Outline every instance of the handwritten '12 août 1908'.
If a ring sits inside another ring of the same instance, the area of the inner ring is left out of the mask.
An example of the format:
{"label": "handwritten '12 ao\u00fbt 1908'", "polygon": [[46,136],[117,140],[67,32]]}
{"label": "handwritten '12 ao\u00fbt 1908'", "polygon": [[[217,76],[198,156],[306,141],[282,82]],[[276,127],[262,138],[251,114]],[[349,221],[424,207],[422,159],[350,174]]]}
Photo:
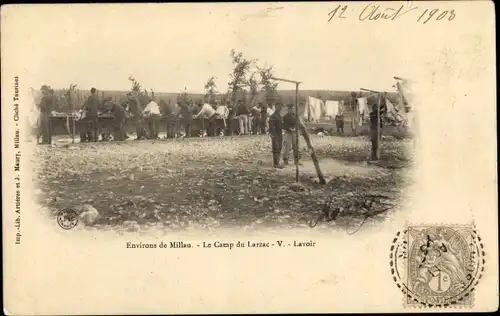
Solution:
{"label": "handwritten '12 ao\u00fbt 1908'", "polygon": [[[391,7],[381,8],[381,5],[370,3],[363,8],[358,15],[358,20],[363,21],[388,20],[393,21],[413,11],[418,10],[418,7],[415,7],[402,5],[396,8]],[[425,24],[434,18],[437,21],[445,20],[450,21],[454,20],[456,16],[455,10],[425,9],[418,17],[416,21]],[[348,12],[347,14],[348,6],[346,5],[339,5],[328,13],[329,18],[328,23],[335,18],[342,19],[348,18]]]}

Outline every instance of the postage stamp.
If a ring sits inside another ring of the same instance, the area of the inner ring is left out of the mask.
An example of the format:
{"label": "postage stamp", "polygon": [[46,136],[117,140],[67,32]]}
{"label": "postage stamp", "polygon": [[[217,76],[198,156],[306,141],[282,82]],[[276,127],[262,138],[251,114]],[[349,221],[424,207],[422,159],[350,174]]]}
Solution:
{"label": "postage stamp", "polygon": [[409,226],[402,232],[398,232],[391,245],[390,262],[391,271],[394,281],[404,294],[404,307],[472,307],[474,299],[473,295],[474,289],[478,285],[484,271],[485,259],[485,253],[482,241],[473,225],[454,226],[444,225],[436,226]]}

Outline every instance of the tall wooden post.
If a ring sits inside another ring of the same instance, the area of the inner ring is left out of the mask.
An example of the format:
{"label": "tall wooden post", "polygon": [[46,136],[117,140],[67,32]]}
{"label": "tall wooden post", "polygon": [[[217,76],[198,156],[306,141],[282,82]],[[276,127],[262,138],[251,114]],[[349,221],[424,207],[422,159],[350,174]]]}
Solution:
{"label": "tall wooden post", "polygon": [[319,183],[323,185],[326,184],[326,180],[320,169],[318,158],[317,158],[315,150],[311,143],[309,134],[305,125],[299,117],[299,126],[302,131],[303,135],[303,136],[310,151],[313,162],[318,176],[319,182]]}
{"label": "tall wooden post", "polygon": [[297,152],[297,156],[295,160],[296,170],[296,182],[299,182],[299,135],[300,119],[298,109],[298,101],[299,94],[298,96],[299,84],[301,84],[297,82],[296,85],[295,105],[296,123],[296,129],[295,133],[296,133],[295,145]]}
{"label": "tall wooden post", "polygon": [[[326,182],[324,177],[320,169],[319,162],[316,155],[313,147],[308,133],[306,127],[300,118],[298,111],[299,96],[298,91],[300,82],[291,80],[278,78],[274,77],[269,78],[271,79],[285,82],[294,83],[296,86],[295,105],[295,109],[297,122],[296,137],[296,145],[297,151],[299,150],[298,146],[299,142],[298,143],[299,137],[299,129],[303,130],[303,135],[306,142],[311,152],[311,157],[315,166],[318,177],[321,184],[325,184]],[[296,181],[299,182],[299,169],[298,160],[297,158],[296,167]]]}

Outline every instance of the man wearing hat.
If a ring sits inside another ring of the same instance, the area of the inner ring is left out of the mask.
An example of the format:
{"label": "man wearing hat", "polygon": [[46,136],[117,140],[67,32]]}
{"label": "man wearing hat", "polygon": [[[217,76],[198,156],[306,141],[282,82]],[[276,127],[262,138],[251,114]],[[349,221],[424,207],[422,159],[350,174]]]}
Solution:
{"label": "man wearing hat", "polygon": [[[369,115],[370,119],[370,138],[372,146],[371,160],[377,160],[377,154],[379,150],[379,140],[381,136],[377,133],[382,131],[383,125],[381,118],[384,113],[385,115],[386,109],[382,107],[386,104],[381,103],[380,109],[380,113],[377,113],[378,107],[378,100],[372,104],[372,110]],[[380,125],[380,130],[377,129],[377,124],[378,120]],[[380,114],[380,118],[379,119],[378,114]],[[380,94],[378,98],[381,98]],[[385,103],[385,99],[384,102]]]}
{"label": "man wearing hat", "polygon": [[267,114],[267,110],[268,108],[266,103],[262,103],[260,106],[260,123],[258,128],[262,134],[266,134],[267,132],[267,127],[269,118]]}
{"label": "man wearing hat", "polygon": [[178,115],[182,116],[182,125],[184,126],[185,132],[185,137],[191,137],[191,127],[193,123],[193,114],[191,110],[191,105],[188,103],[191,101],[187,101],[181,100],[179,104],[180,110],[178,114]]}
{"label": "man wearing hat", "polygon": [[251,112],[252,118],[252,134],[258,134],[260,133],[261,115],[262,102],[258,102],[257,106],[255,106],[253,107]]}
{"label": "man wearing hat", "polygon": [[248,116],[249,112],[248,108],[242,100],[238,100],[237,102],[236,109],[236,114],[238,118],[239,126],[239,133],[240,135],[244,135],[248,134],[250,129]]}
{"label": "man wearing hat", "polygon": [[142,110],[139,99],[138,98],[136,93],[128,93],[127,96],[128,98],[129,110],[132,115],[131,122],[135,125],[137,137],[136,140],[140,140],[141,138],[145,137],[144,132],[143,119],[142,114]]}
{"label": "man wearing hat", "polygon": [[298,150],[296,141],[297,139],[296,134],[297,124],[296,120],[297,120],[296,114],[294,110],[294,104],[290,103],[287,105],[288,111],[283,118],[283,129],[285,130],[283,160],[285,165],[287,165],[289,157],[290,149],[293,149],[294,156],[294,160],[295,164],[298,164]]}
{"label": "man wearing hat", "polygon": [[169,100],[168,99],[168,103],[164,100],[160,100],[159,103],[160,108],[162,115],[166,118],[165,122],[166,132],[166,137],[169,138],[175,138],[175,127],[177,122],[176,107],[171,105],[171,101]]}
{"label": "man wearing hat", "polygon": [[227,133],[230,137],[231,136],[235,133],[238,124],[236,114],[236,108],[232,101],[231,100],[227,100],[227,107],[229,111],[227,119],[228,123],[227,124]]}
{"label": "man wearing hat", "polygon": [[54,91],[50,87],[46,86],[42,86],[42,89],[41,89],[43,96],[39,105],[40,111],[40,125],[39,127],[41,131],[42,137],[42,144],[52,144],[52,130],[50,121],[51,111],[55,109]]}
{"label": "man wearing hat", "polygon": [[[102,108],[102,112],[108,114],[113,114],[113,120],[111,121],[114,138],[117,141],[121,141],[125,140],[125,134],[123,128],[125,122],[126,116],[125,110],[119,103],[113,102],[111,97],[105,98],[105,102]],[[105,136],[109,137],[109,133]],[[104,135],[102,139],[105,139]]]}
{"label": "man wearing hat", "polygon": [[273,168],[284,168],[279,164],[280,160],[283,138],[282,129],[283,125],[282,120],[280,113],[281,109],[281,104],[279,103],[275,105],[275,109],[274,113],[270,116],[269,121],[269,132],[271,139],[272,144],[273,162]]}
{"label": "man wearing hat", "polygon": [[91,94],[87,100],[84,105],[86,112],[86,119],[88,122],[91,132],[93,142],[97,142],[99,137],[98,130],[98,111],[100,107],[101,102],[97,94],[96,88],[91,88]]}

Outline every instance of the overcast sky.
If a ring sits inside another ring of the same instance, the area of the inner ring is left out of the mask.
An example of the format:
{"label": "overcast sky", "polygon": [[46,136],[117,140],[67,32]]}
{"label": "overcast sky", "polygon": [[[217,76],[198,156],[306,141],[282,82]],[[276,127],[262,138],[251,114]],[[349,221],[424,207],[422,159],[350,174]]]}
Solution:
{"label": "overcast sky", "polygon": [[[393,75],[414,78],[420,77],[428,62],[432,62],[441,51],[458,46],[461,39],[448,36],[454,25],[443,23],[438,29],[429,24],[422,25],[415,22],[423,8],[411,13],[394,21],[358,21],[359,12],[369,3],[345,3],[350,6],[345,13],[346,19],[328,21],[328,14],[338,3],[293,4],[283,3],[240,4],[65,5],[26,5],[15,14],[4,14],[3,34],[15,29],[16,36],[1,40],[11,47],[16,46],[17,59],[22,61],[25,73],[21,80],[38,89],[44,83],[56,88],[64,88],[75,82],[82,89],[95,87],[101,90],[128,90],[131,86],[127,79],[131,74],[146,88],[161,92],[177,92],[186,87],[193,92],[201,92],[208,77],[215,76],[219,90],[226,91],[232,65],[229,53],[232,47],[249,58],[258,59],[261,65],[274,65],[276,76],[302,81],[301,89],[358,90],[362,87],[389,91],[394,83]],[[294,89],[292,84],[280,84],[279,89]],[[407,2],[381,5],[397,8]]]}

